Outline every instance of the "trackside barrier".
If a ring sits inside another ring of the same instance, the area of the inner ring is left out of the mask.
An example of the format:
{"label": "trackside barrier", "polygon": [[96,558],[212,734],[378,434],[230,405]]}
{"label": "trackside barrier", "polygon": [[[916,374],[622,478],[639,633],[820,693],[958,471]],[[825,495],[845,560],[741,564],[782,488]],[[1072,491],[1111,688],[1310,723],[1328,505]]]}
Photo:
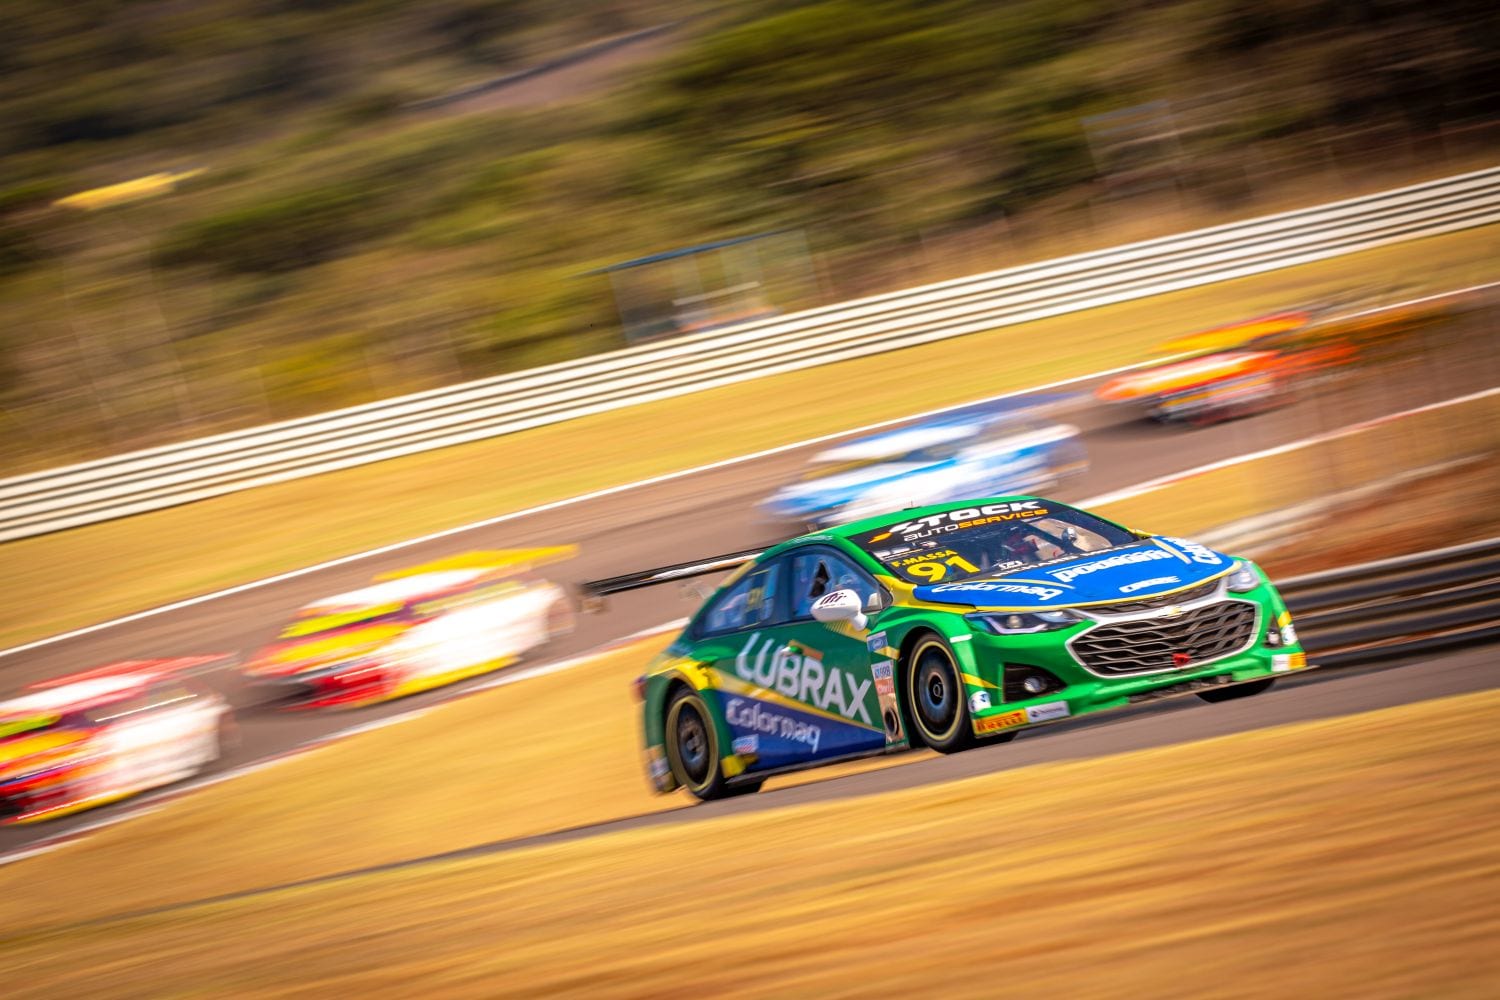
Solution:
{"label": "trackside barrier", "polygon": [[0,541],[16,539],[473,441],[684,394],[1291,266],[1407,240],[1500,222],[1500,167],[1358,198],[881,295],[710,333],[704,333],[303,418],[0,480]]}
{"label": "trackside barrier", "polygon": [[[1278,587],[1290,608],[1310,660],[1322,667],[1360,664],[1500,640],[1500,537],[1415,555],[1350,566],[1280,581]],[[583,605],[598,608],[608,595],[725,571],[758,556],[763,550],[750,550],[588,582],[580,586]]]}
{"label": "trackside barrier", "polygon": [[1479,542],[1288,579],[1280,586],[1306,644],[1322,667],[1362,663],[1500,640],[1500,537]]}

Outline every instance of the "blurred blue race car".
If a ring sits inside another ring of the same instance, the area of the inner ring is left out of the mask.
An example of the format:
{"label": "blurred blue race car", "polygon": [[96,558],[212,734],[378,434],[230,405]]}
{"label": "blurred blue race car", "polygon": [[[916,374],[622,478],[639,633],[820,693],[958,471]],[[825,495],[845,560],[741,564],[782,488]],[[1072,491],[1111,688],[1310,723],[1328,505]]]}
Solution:
{"label": "blurred blue race car", "polygon": [[777,522],[793,522],[814,530],[886,512],[973,496],[1047,492],[1067,477],[1087,470],[1087,456],[1077,427],[1051,419],[1076,397],[1054,395],[980,404],[843,443],[817,454],[804,478],[781,488],[760,504],[763,513]]}

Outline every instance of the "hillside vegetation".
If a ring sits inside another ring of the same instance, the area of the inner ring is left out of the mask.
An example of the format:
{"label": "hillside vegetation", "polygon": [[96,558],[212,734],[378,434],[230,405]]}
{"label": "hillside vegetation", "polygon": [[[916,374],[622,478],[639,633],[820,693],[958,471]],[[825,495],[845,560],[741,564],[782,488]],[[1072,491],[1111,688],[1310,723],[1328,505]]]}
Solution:
{"label": "hillside vegetation", "polygon": [[[186,437],[610,349],[622,343],[609,281],[591,269],[648,253],[741,234],[787,229],[806,236],[819,277],[774,302],[783,307],[1017,261],[1037,236],[1089,239],[1080,227],[1154,218],[1164,205],[1185,220],[1251,211],[1281,184],[1308,177],[1330,197],[1372,170],[1434,174],[1487,156],[1496,104],[1495,8],[1472,1],[1172,0],[1137,6],[1091,0],[836,0],[698,5],[679,0],[347,2],[72,3],[18,0],[0,7],[4,189],[0,189],[1,463],[10,471]],[[413,103],[602,39],[680,21],[649,59],[616,50],[614,71],[588,86],[544,82],[533,104],[487,108],[480,102],[414,109]],[[167,193],[89,212],[57,207],[59,197],[156,171],[202,168]]]}

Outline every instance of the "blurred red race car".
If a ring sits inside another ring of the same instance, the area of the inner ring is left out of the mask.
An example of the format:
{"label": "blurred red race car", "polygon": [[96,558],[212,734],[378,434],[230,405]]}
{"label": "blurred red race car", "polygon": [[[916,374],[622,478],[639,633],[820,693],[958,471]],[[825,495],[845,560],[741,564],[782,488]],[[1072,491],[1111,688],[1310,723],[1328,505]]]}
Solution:
{"label": "blurred red race car", "polygon": [[55,817],[98,806],[199,773],[220,757],[223,738],[233,724],[230,705],[219,695],[192,678],[195,673],[228,659],[224,655],[122,662],[32,685],[18,696],[0,704],[0,823],[23,823]]}

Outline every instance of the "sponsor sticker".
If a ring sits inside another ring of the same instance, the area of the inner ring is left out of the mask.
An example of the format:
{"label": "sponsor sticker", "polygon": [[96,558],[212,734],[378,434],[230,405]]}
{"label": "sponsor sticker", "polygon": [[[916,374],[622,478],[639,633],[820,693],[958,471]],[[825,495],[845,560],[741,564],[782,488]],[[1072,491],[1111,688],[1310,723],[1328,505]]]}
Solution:
{"label": "sponsor sticker", "polygon": [[1098,559],[1079,565],[1061,567],[1047,572],[1053,578],[1062,583],[1066,583],[1078,577],[1087,575],[1102,570],[1122,566],[1173,558],[1173,554],[1163,549],[1155,548],[1123,553]]}
{"label": "sponsor sticker", "polygon": [[870,635],[867,639],[867,648],[872,652],[877,652],[886,646],[887,633],[884,630]]}
{"label": "sponsor sticker", "polygon": [[725,707],[725,719],[732,726],[755,731],[749,735],[761,734],[777,737],[805,745],[816,755],[821,737],[821,727],[766,708],[761,703],[740,698],[730,698]]}
{"label": "sponsor sticker", "polygon": [[980,734],[988,734],[1027,724],[1027,714],[1020,710],[1016,710],[998,715],[982,717],[975,720],[975,731]]}
{"label": "sponsor sticker", "polygon": [[989,593],[1020,594],[1035,597],[1042,600],[1050,600],[1062,595],[1064,591],[1054,587],[990,581],[977,581],[973,582],[957,582],[934,585],[931,589],[933,594],[960,591],[975,591]]}
{"label": "sponsor sticker", "polygon": [[935,534],[966,529],[997,522],[1044,516],[1049,510],[1040,506],[1040,501],[1016,501],[953,510],[891,525],[883,531],[869,538],[868,543],[878,543],[897,535],[910,542]]}
{"label": "sponsor sticker", "polygon": [[1184,551],[1193,561],[1204,565],[1217,566],[1223,563],[1223,558],[1201,544],[1184,539],[1163,536],[1164,540],[1171,543]]}
{"label": "sponsor sticker", "polygon": [[734,738],[731,744],[732,752],[738,755],[747,755],[756,754],[759,749],[759,736],[755,733]]}
{"label": "sponsor sticker", "polygon": [[889,660],[873,662],[871,669],[877,694],[882,697],[893,697],[895,693],[893,663]]}
{"label": "sponsor sticker", "polygon": [[1283,673],[1306,668],[1306,653],[1277,654],[1272,656],[1272,672]]}
{"label": "sponsor sticker", "polygon": [[970,695],[969,704],[970,710],[975,713],[991,708],[991,698],[987,691],[982,690],[974,692]]}
{"label": "sponsor sticker", "polygon": [[1028,721],[1032,723],[1050,721],[1068,717],[1071,713],[1066,701],[1057,701],[1036,706],[1026,708],[1025,713]]}
{"label": "sponsor sticker", "polygon": [[1131,593],[1147,588],[1181,582],[1179,576],[1163,576],[1135,582],[1120,586],[1119,590],[1122,594]]}
{"label": "sponsor sticker", "polygon": [[823,664],[821,654],[804,646],[795,650],[789,646],[778,647],[774,639],[767,637],[762,644],[759,631],[751,634],[735,660],[735,674],[761,687],[841,716],[873,726],[864,700],[871,685],[871,680],[856,680],[853,674]]}

